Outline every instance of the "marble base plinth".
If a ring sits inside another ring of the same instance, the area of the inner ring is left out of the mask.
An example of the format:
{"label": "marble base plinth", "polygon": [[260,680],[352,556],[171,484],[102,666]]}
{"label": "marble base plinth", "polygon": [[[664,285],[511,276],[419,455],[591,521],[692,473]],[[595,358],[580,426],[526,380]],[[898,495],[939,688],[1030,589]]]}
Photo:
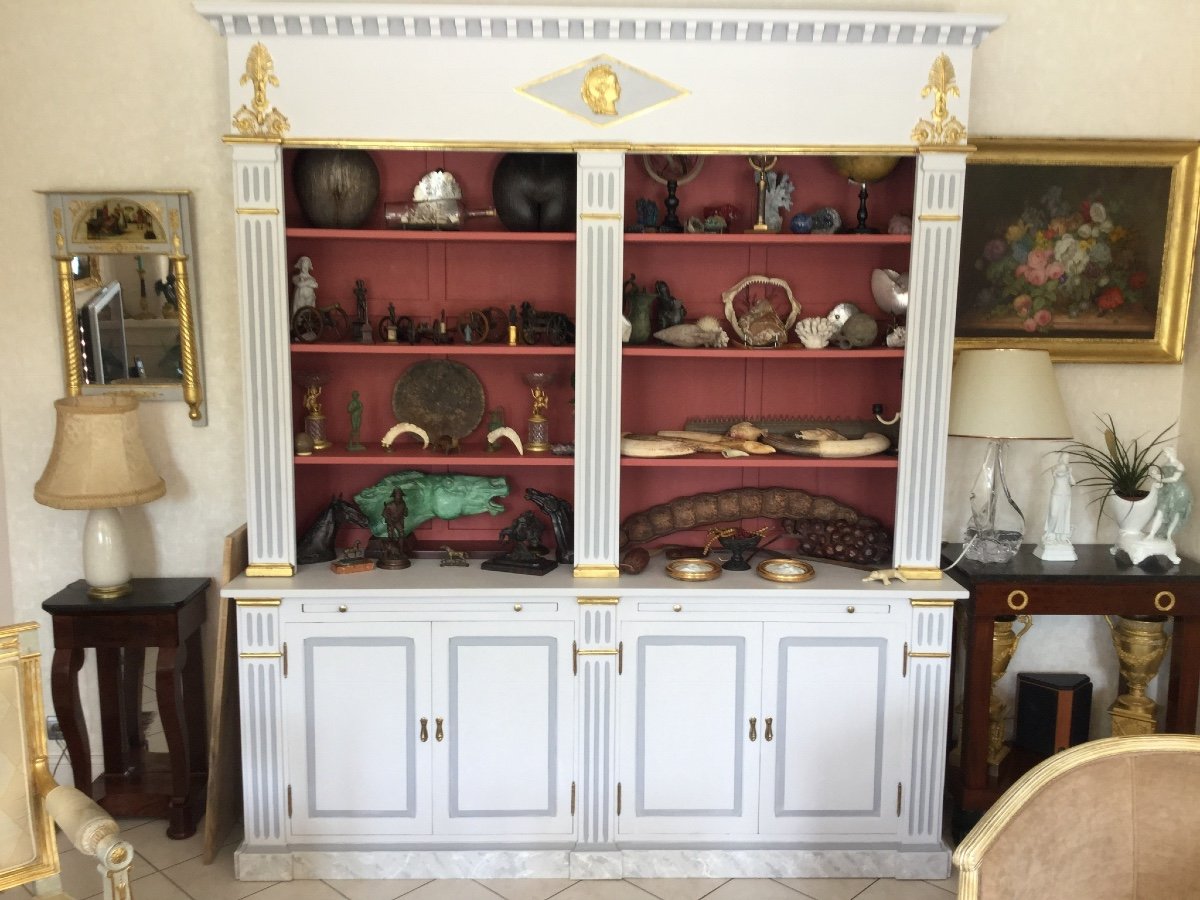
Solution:
{"label": "marble base plinth", "polygon": [[429,850],[330,848],[284,848],[254,849],[243,845],[235,854],[235,870],[238,880],[349,879],[405,879],[560,878],[585,879],[656,878],[852,878],[943,879],[950,875],[950,852],[945,846],[903,850],[894,845],[853,847],[778,849],[652,849],[596,850],[447,849]]}

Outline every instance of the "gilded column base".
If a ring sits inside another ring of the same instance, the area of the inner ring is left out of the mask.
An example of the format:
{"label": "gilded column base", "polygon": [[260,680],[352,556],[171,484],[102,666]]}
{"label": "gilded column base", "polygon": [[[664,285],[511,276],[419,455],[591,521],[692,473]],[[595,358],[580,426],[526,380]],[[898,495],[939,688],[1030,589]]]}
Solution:
{"label": "gilded column base", "polygon": [[1126,708],[1120,705],[1122,699],[1118,698],[1109,708],[1113,736],[1147,735],[1156,733],[1157,729],[1156,717],[1152,713]]}

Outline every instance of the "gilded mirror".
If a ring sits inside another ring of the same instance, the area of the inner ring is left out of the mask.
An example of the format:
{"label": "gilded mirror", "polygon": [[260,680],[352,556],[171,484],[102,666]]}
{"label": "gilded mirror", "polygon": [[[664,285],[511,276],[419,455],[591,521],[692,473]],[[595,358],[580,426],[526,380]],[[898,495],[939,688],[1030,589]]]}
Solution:
{"label": "gilded mirror", "polygon": [[98,193],[47,193],[52,258],[55,268],[67,396],[106,391],[130,392],[142,399],[184,400],[195,424],[206,424],[198,342],[196,279],[191,264],[190,194],[183,192],[114,192]]}

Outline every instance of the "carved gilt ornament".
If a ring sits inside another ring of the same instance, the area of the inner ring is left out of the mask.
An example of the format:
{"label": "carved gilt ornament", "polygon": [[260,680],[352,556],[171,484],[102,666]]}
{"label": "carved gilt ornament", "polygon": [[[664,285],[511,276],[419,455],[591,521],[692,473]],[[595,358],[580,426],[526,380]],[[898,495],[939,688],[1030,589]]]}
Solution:
{"label": "carved gilt ornament", "polygon": [[250,107],[243,105],[233,117],[233,123],[239,134],[248,137],[258,137],[276,139],[282,138],[290,128],[290,124],[285,116],[269,103],[266,93],[266,85],[279,86],[280,82],[274,72],[274,62],[265,46],[260,41],[252,47],[247,59],[245,72],[239,80],[239,84],[253,83],[253,96]]}
{"label": "carved gilt ornament", "polygon": [[922,88],[921,97],[935,96],[931,120],[920,119],[911,134],[913,141],[920,146],[949,145],[965,144],[967,139],[966,127],[955,117],[949,113],[947,98],[960,96],[953,64],[945,53],[938,55],[931,68],[927,84]]}

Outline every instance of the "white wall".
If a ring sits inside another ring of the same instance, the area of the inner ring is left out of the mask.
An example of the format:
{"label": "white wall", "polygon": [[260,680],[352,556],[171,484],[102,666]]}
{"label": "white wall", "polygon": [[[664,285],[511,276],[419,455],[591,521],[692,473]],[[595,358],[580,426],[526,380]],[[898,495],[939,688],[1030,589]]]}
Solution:
{"label": "white wall", "polygon": [[[0,239],[6,272],[0,283],[0,306],[23,311],[0,335],[0,453],[12,575],[12,619],[42,619],[39,602],[82,573],[78,547],[84,514],[43,508],[32,500],[32,486],[45,462],[53,434],[53,400],[62,394],[61,354],[43,203],[36,190],[183,188],[192,191],[199,302],[210,425],[192,428],[181,404],[145,404],[141,416],[152,459],[168,483],[167,497],[127,513],[137,575],[218,574],[223,536],[244,519],[243,434],[229,155],[219,138],[228,131],[224,43],[184,0],[61,0],[55,4],[7,2],[0,38],[0,160]],[[818,7],[926,8],[1006,13],[1010,19],[979,48],[972,87],[974,134],[1194,138],[1200,137],[1200,56],[1193,45],[1200,30],[1200,6],[1172,0],[1060,0],[1054,3],[1002,0],[823,2]],[[1125,431],[1150,431],[1179,418],[1181,456],[1200,486],[1200,419],[1182,404],[1184,387],[1200,388],[1200,315],[1190,323],[1190,360],[1184,366],[1074,365],[1057,367],[1077,437],[1090,438],[1093,413],[1110,412]],[[1012,670],[1071,667],[1097,680],[1096,709],[1109,703],[1114,666],[1103,624],[1044,620],[1022,646]],[[955,439],[950,447],[946,538],[955,538],[962,523],[962,496],[977,463],[977,449]],[[1023,489],[1030,523],[1042,521],[1049,482],[1042,476]],[[1028,447],[1013,456],[1012,471],[1039,471],[1042,448]],[[1078,540],[1096,538],[1094,517],[1081,501],[1075,511]],[[1194,520],[1178,538],[1182,550],[1200,556],[1200,528]]]}
{"label": "white wall", "polygon": [[[183,403],[145,403],[141,411],[142,430],[153,462],[168,485],[165,498],[125,512],[135,576],[217,575],[224,536],[245,519],[240,345],[236,308],[229,157],[220,139],[226,127],[224,43],[184,0],[120,0],[102,4],[72,0],[55,4],[5,3],[0,39],[0,161],[0,230],[4,275],[0,283],[0,307],[14,314],[0,333],[0,434],[13,607],[11,619],[43,621],[42,648],[48,652],[52,638],[40,602],[83,574],[79,547],[85,512],[55,510],[35,504],[31,491],[48,457],[54,431],[53,401],[64,393],[61,352],[45,205],[37,190],[186,189],[193,194],[197,292],[208,401],[208,428],[192,427]],[[95,692],[91,662],[83,678],[86,696]],[[99,739],[93,726],[92,750],[99,753]]]}

